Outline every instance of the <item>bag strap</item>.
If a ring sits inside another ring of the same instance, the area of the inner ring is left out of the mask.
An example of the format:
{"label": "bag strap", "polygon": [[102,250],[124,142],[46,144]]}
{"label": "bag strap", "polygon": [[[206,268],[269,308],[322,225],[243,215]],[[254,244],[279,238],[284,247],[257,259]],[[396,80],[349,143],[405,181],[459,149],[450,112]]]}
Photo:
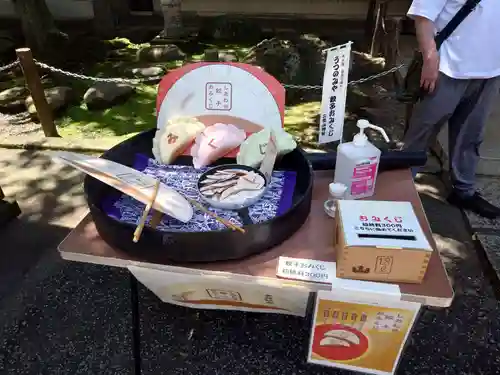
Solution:
{"label": "bag strap", "polygon": [[456,29],[462,22],[476,7],[482,0],[467,0],[466,2],[459,10],[445,27],[436,35],[435,40],[437,48],[438,50],[443,43]]}

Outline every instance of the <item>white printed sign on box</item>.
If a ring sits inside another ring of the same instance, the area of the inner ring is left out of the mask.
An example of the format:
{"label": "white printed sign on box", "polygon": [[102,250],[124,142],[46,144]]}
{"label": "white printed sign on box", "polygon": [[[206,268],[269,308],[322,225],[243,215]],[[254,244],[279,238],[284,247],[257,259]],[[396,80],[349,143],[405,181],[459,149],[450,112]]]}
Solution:
{"label": "white printed sign on box", "polygon": [[342,45],[337,46],[327,50],[327,56],[324,73],[320,120],[319,137],[318,143],[322,144],[342,140],[343,129],[344,125],[345,110],[351,49],[351,41]]}
{"label": "white printed sign on box", "polygon": [[348,246],[377,246],[382,247],[405,248],[409,247],[429,251],[433,251],[419,223],[411,204],[408,202],[366,201],[342,200],[339,204],[345,237],[345,241]]}
{"label": "white printed sign on box", "polygon": [[288,286],[276,283],[254,282],[247,282],[229,277],[203,274],[184,274],[144,267],[130,266],[129,271],[143,284],[165,302],[187,307],[196,308],[229,310],[285,314],[305,317],[310,292],[307,288],[295,285]]}

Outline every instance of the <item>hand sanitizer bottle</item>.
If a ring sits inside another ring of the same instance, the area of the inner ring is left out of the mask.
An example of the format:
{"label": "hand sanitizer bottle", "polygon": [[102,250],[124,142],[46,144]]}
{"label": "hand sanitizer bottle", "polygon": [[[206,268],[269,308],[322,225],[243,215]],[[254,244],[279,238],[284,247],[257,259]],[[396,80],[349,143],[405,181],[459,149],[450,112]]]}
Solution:
{"label": "hand sanitizer bottle", "polygon": [[329,183],[329,189],[330,197],[324,204],[324,210],[330,217],[335,218],[336,210],[336,202],[344,198],[345,193],[348,187],[339,183]]}
{"label": "hand sanitizer bottle", "polygon": [[352,142],[343,143],[338,146],[334,182],[343,184],[347,186],[347,191],[344,199],[358,199],[372,196],[374,193],[381,151],[368,141],[367,137],[364,133],[364,129],[369,128],[379,131],[387,142],[389,142],[389,138],[383,129],[377,126],[372,125],[366,120],[358,120],[357,125],[360,129],[359,133],[355,135]]}

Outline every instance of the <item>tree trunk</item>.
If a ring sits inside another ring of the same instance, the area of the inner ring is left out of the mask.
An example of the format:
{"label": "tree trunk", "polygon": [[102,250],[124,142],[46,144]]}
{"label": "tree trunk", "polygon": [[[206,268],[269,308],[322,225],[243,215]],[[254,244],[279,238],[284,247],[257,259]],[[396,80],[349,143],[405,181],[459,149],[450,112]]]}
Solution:
{"label": "tree trunk", "polygon": [[115,36],[118,29],[126,23],[130,14],[130,11],[128,1],[122,0],[93,0],[94,22],[94,27],[97,34],[98,35],[104,38],[111,38]]}
{"label": "tree trunk", "polygon": [[17,14],[20,18],[27,46],[31,48],[35,56],[53,61],[58,57],[57,49],[63,48],[62,42],[67,40],[67,36],[59,31],[56,27],[52,16],[44,0],[12,0]]}
{"label": "tree trunk", "polygon": [[161,37],[166,38],[176,38],[182,36],[184,33],[181,14],[181,8],[182,0],[161,0],[161,6],[164,19],[164,28],[161,34]]}

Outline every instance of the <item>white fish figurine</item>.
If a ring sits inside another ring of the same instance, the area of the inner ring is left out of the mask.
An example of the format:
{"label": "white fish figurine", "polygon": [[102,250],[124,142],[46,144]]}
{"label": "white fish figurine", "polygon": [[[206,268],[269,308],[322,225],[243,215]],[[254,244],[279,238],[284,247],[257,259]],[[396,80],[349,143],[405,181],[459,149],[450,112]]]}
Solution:
{"label": "white fish figurine", "polygon": [[[237,156],[237,163],[240,164],[250,166],[257,169],[263,161],[266,151],[267,143],[269,142],[270,134],[270,129],[265,129],[249,136],[240,146]],[[294,150],[297,146],[296,142],[290,134],[281,129],[279,130],[275,129],[273,131],[276,141],[278,156],[282,156]]]}
{"label": "white fish figurine", "polygon": [[153,142],[153,147],[152,151],[156,160],[163,164],[170,164],[190,145],[191,145],[194,139],[205,130],[205,125],[195,118],[185,117],[179,117],[170,120],[162,127],[157,130]]}
{"label": "white fish figurine", "polygon": [[[53,160],[54,159],[71,166],[119,190],[145,204],[150,203],[153,193],[156,180],[152,177],[124,165],[108,160],[87,155],[62,151],[52,153]],[[164,184],[160,184],[158,193],[152,208],[184,222],[189,222],[193,215],[193,209],[191,205],[184,196]]]}

